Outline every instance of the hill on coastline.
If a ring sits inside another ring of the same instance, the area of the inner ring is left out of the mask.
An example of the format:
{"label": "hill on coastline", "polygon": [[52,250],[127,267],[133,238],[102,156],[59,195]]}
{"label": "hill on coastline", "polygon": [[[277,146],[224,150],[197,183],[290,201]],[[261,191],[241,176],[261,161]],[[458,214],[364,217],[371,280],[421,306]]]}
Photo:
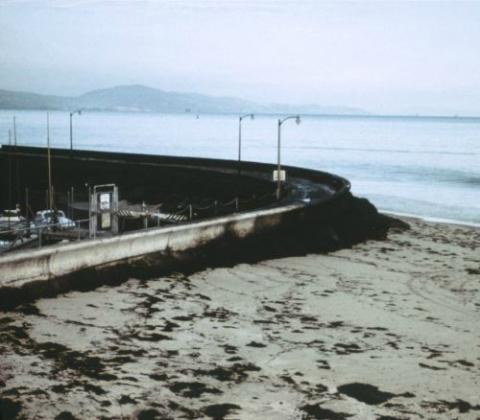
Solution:
{"label": "hill on coastline", "polygon": [[170,92],[139,85],[128,85],[96,90],[74,97],[57,96],[5,90],[0,90],[0,109],[39,110],[70,110],[79,108],[87,110],[181,113],[185,112],[200,113],[245,113],[249,112],[260,113],[284,113],[358,115],[365,115],[369,113],[357,108],[338,106],[262,104],[232,97],[219,97],[193,93]]}

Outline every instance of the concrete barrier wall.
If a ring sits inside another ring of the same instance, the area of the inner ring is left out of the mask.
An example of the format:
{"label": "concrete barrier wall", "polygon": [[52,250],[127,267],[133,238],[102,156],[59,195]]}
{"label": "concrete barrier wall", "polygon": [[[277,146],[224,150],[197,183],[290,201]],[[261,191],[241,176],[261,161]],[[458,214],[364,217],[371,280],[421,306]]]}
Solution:
{"label": "concrete barrier wall", "polygon": [[[349,181],[335,175],[313,170],[284,166],[288,171],[288,185],[282,200],[264,204],[272,207],[255,210],[178,226],[137,231],[114,237],[63,244],[34,250],[21,251],[0,257],[0,307],[10,307],[44,296],[51,296],[74,289],[85,290],[104,284],[114,284],[131,276],[154,275],[174,269],[185,269],[225,258],[235,262],[236,252],[246,254],[245,246],[256,255],[281,245],[284,231],[291,237],[298,232],[301,241],[308,242],[310,236],[326,247],[340,239],[329,233],[334,223],[341,226],[344,222],[338,214],[347,211],[351,201]],[[108,152],[76,151],[73,155],[67,150],[54,149],[53,153],[57,170],[57,180],[64,180],[83,187],[85,178],[75,184],[73,165],[82,166],[81,176],[93,174],[89,184],[104,181],[108,176],[119,177],[117,184],[145,186],[145,179],[156,180],[170,168],[180,179],[171,188],[186,188],[193,194],[210,193],[210,188],[216,187],[214,196],[232,195],[232,189],[241,195],[241,187],[255,194],[273,190],[272,173],[275,165],[242,161],[240,179],[238,162],[224,160],[143,155]],[[0,151],[0,170],[3,162],[18,161],[25,170],[19,178],[14,190],[23,191],[23,187],[38,186],[34,181],[40,165],[44,164],[46,150],[41,148],[1,146]],[[0,196],[4,196],[7,190],[8,171],[0,179]],[[156,183],[147,185],[155,191],[160,187]],[[136,175],[139,179],[126,178],[125,173]],[[200,181],[192,187],[191,177]],[[351,234],[346,234],[345,242],[349,243]],[[318,222],[322,228],[314,230]],[[216,178],[225,181],[216,183]],[[312,235],[308,233],[312,226]]]}
{"label": "concrete barrier wall", "polygon": [[306,206],[302,204],[291,204],[285,206],[223,217],[191,224],[166,228],[157,228],[135,232],[114,237],[79,242],[54,246],[36,250],[14,253],[0,258],[0,288],[19,288],[31,282],[45,281],[70,274],[89,267],[99,267],[158,252],[173,252],[178,253],[200,247],[220,238],[226,234],[232,234],[236,237],[241,238],[262,233],[274,229],[280,225],[284,216],[296,212],[300,212]]}
{"label": "concrete barrier wall", "polygon": [[[277,169],[275,164],[242,161],[240,166],[237,161],[217,159],[148,155],[126,153],[77,150],[72,154],[70,150],[60,149],[51,149],[56,191],[74,186],[83,195],[85,182],[91,184],[116,183],[122,190],[123,198],[128,199],[129,184],[140,185],[149,185],[153,179],[153,189],[158,191],[158,183],[167,169],[174,171],[176,178],[180,172],[184,174],[183,181],[176,187],[185,192],[194,184],[195,194],[200,193],[199,187],[206,196],[213,195],[219,200],[224,187],[228,190],[228,200],[233,199],[232,190],[243,186],[258,197],[269,191],[273,192],[275,187],[272,181],[272,171]],[[14,200],[24,206],[24,189],[46,189],[47,179],[42,179],[46,174],[46,149],[38,147],[14,146],[1,145],[0,150],[0,208],[13,204],[7,195],[10,189]],[[345,193],[351,188],[347,179],[321,171],[282,165],[287,172],[287,179],[289,185],[302,184],[304,188],[310,185],[309,190],[323,190],[322,195],[314,194],[310,196],[312,202],[329,200],[331,196]],[[18,162],[19,172],[18,180],[9,173],[8,168]],[[140,201],[149,199],[148,195],[144,192]],[[44,194],[39,205],[44,204]],[[237,176],[240,167],[242,177]],[[9,186],[10,178],[13,182],[14,186]],[[284,203],[291,197],[285,196]],[[31,194],[30,201],[35,197]]]}

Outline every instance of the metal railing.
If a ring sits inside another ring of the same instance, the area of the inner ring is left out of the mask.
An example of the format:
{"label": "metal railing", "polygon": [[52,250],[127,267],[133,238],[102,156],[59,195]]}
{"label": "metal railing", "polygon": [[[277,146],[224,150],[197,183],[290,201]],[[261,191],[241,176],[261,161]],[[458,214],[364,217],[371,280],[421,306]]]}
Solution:
{"label": "metal railing", "polygon": [[[89,219],[80,219],[73,221],[76,226],[66,226],[65,223],[51,223],[21,227],[16,227],[4,230],[0,230],[0,239],[5,238],[0,241],[6,245],[0,245],[0,254],[19,248],[23,245],[29,245],[33,246],[36,241],[38,249],[43,246],[43,240],[47,232],[66,233],[66,232],[73,233],[64,239],[69,239],[82,240],[82,232],[85,232],[88,237],[88,227]],[[87,229],[82,228],[83,224],[87,224]],[[17,224],[25,224],[25,222],[20,222]]]}
{"label": "metal railing", "polygon": [[[63,239],[78,241],[91,238],[89,227],[90,218],[72,220],[74,227],[64,223],[52,223],[24,226],[20,226],[30,222],[25,221],[17,222],[16,226],[0,231],[0,254],[26,246],[39,248],[52,241],[59,241]],[[269,203],[274,197],[275,192],[270,192],[260,196],[253,195],[247,199],[241,199],[237,197],[225,202],[215,200],[209,204],[201,205],[192,204],[185,200],[174,210],[164,214],[164,219],[157,216],[163,213],[146,210],[142,216],[145,220],[144,229],[159,228],[168,224],[180,224],[189,223],[194,220],[200,220],[250,209]],[[149,226],[148,221],[156,218],[156,223]],[[117,213],[122,217],[121,210]]]}

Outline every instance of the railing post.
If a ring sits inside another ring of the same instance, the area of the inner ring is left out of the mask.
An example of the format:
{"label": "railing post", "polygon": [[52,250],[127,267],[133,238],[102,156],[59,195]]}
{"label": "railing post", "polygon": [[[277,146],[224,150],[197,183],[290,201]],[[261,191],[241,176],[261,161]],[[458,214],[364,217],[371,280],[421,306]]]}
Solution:
{"label": "railing post", "polygon": [[29,192],[28,188],[25,188],[25,211],[26,229],[27,227],[26,234],[28,238],[30,235],[30,226],[29,207]]}
{"label": "railing post", "polygon": [[71,218],[71,210],[70,197],[70,193],[68,189],[67,190],[67,213],[66,211],[67,217]]}
{"label": "railing post", "polygon": [[71,190],[70,196],[71,204],[71,217],[73,221],[74,219],[74,206],[73,208],[74,201],[74,188],[72,185]]}

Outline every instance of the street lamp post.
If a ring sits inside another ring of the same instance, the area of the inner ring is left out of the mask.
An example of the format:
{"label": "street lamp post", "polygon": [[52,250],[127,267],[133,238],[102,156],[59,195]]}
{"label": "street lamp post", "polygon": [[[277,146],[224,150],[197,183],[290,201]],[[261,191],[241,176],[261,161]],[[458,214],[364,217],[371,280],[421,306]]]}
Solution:
{"label": "street lamp post", "polygon": [[81,110],[77,110],[69,113],[70,119],[70,150],[72,153],[73,149],[73,135],[72,120],[73,114],[74,116],[76,114],[81,115],[82,111]]}
{"label": "street lamp post", "polygon": [[277,155],[277,184],[276,197],[279,201],[281,194],[281,127],[284,122],[290,119],[295,119],[297,126],[301,122],[299,114],[295,116],[289,116],[278,120],[278,132]]}
{"label": "street lamp post", "polygon": [[239,117],[239,125],[238,144],[238,173],[240,176],[241,170],[241,145],[242,127],[242,120],[247,117],[251,117],[249,118],[253,120],[254,118],[254,114],[246,114]]}

